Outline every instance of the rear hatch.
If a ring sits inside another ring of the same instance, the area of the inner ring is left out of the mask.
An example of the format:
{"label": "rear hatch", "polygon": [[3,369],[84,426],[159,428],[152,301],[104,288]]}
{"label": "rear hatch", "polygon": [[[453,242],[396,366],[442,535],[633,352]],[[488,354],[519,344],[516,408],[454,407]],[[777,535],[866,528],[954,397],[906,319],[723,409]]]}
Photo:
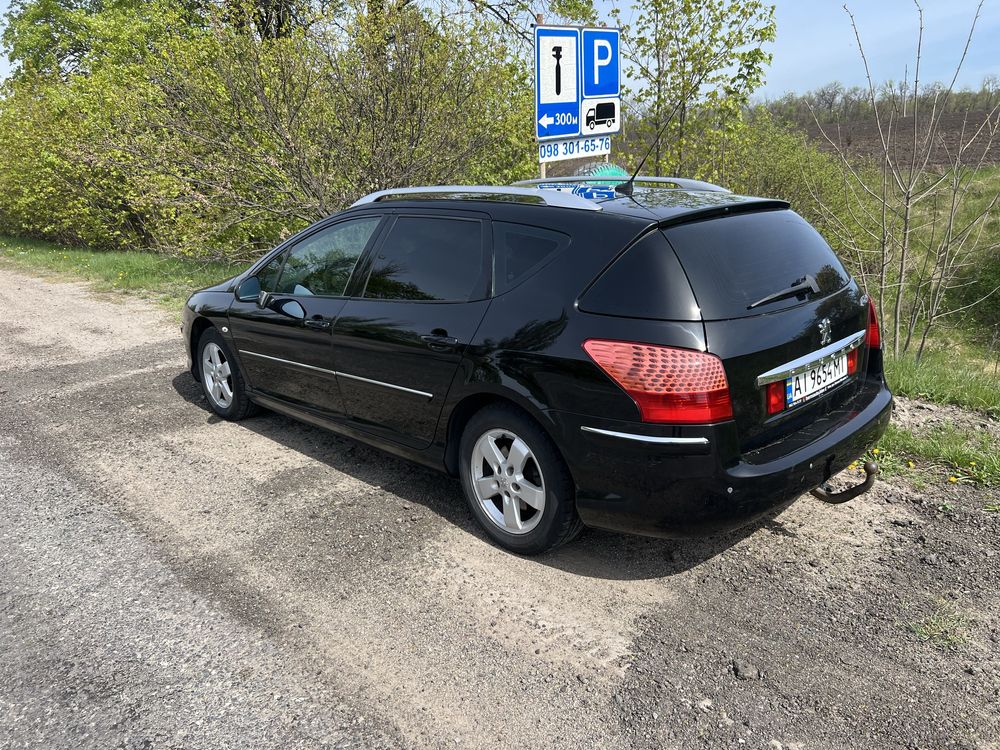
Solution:
{"label": "rear hatch", "polygon": [[[742,453],[777,442],[811,424],[822,415],[843,406],[857,392],[860,374],[865,372],[867,349],[858,338],[867,327],[867,301],[827,243],[806,221],[788,209],[735,214],[677,225],[663,230],[687,274],[705,324],[707,350],[723,359]],[[783,396],[780,412],[768,413],[768,381],[775,383],[771,411],[777,408],[774,400]],[[855,372],[849,372],[845,347],[858,349]]]}

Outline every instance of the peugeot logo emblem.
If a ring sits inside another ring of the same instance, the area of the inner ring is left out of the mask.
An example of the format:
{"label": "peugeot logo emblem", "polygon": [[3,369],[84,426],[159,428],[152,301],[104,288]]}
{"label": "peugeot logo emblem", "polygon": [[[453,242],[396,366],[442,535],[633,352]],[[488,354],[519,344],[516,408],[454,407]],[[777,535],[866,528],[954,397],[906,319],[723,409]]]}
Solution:
{"label": "peugeot logo emblem", "polygon": [[831,334],[831,323],[828,318],[824,318],[819,321],[818,327],[820,336],[820,344],[825,345],[830,344],[832,339]]}

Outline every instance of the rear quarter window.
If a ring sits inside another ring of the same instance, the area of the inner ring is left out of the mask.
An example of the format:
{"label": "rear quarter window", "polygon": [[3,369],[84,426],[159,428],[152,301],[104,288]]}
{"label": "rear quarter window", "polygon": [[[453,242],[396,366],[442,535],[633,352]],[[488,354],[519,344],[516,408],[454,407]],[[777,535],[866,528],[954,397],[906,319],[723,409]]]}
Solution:
{"label": "rear quarter window", "polygon": [[739,214],[670,227],[663,232],[676,253],[689,279],[705,320],[731,319],[775,312],[804,303],[803,297],[790,297],[749,310],[748,306],[769,295],[785,290],[809,274],[815,278],[822,297],[840,290],[849,283],[850,277],[829,245],[809,223],[792,211],[784,210]]}
{"label": "rear quarter window", "polygon": [[494,221],[493,225],[495,266],[494,273],[495,294],[501,294],[516,286],[537,271],[570,243],[570,237],[560,232],[537,227],[506,222]]}
{"label": "rear quarter window", "polygon": [[616,259],[581,296],[579,308],[585,312],[633,318],[687,321],[701,319],[691,288],[675,254],[661,232],[653,231],[642,238]]}

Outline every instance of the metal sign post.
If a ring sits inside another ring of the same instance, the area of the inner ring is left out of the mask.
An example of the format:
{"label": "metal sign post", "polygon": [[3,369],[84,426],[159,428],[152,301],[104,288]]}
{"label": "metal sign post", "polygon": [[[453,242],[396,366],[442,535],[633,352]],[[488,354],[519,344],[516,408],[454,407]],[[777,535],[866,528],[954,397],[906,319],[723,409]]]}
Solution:
{"label": "metal sign post", "polygon": [[601,157],[610,153],[610,136],[621,131],[621,80],[620,33],[618,29],[559,26],[544,26],[540,15],[535,30],[535,123],[542,177],[547,162],[589,156]]}

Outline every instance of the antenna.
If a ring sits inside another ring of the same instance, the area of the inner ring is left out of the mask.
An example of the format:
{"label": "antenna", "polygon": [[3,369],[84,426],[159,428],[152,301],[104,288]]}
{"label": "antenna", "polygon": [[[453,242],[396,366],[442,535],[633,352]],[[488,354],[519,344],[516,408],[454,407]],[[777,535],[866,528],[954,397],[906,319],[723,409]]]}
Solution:
{"label": "antenna", "polygon": [[649,147],[643,156],[635,170],[627,181],[616,186],[614,191],[620,194],[631,197],[634,191],[634,182],[652,151],[658,144],[665,130],[672,120],[677,111],[681,102],[678,101],[660,128]]}
{"label": "antenna", "polygon": [[[658,144],[663,133],[686,98],[682,91],[682,95],[674,106],[667,118],[657,133],[652,143],[640,161],[635,171],[630,178],[626,182],[616,186],[615,191],[623,195],[631,197],[634,191],[634,181],[639,174],[645,162],[652,151]],[[705,79],[708,74],[707,68],[696,80],[691,81],[690,91],[694,94],[698,92]]]}

